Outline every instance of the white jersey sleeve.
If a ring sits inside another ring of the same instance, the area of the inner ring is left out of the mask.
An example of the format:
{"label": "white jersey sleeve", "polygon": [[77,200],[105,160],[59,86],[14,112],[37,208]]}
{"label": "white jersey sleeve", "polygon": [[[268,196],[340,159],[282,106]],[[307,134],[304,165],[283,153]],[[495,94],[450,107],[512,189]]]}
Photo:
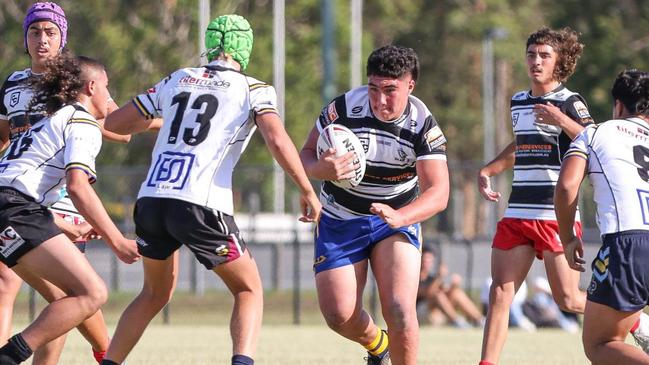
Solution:
{"label": "white jersey sleeve", "polygon": [[589,125],[577,135],[570,145],[569,149],[564,156],[564,159],[571,156],[575,156],[583,158],[588,160],[588,148],[590,144],[590,141],[596,129],[596,125]]}
{"label": "white jersey sleeve", "polygon": [[99,125],[95,120],[78,116],[69,120],[64,131],[66,149],[65,147],[64,160],[65,168],[66,172],[72,169],[80,169],[86,173],[91,183],[95,181],[97,176],[95,166],[95,160],[101,148],[102,142],[102,137]]}
{"label": "white jersey sleeve", "polygon": [[170,80],[173,75],[170,75],[159,82],[153,87],[149,88],[146,92],[135,97],[132,101],[140,113],[148,119],[161,118],[162,116],[162,111],[160,99],[163,94],[163,90],[168,81]]}
{"label": "white jersey sleeve", "polygon": [[256,115],[260,115],[268,113],[278,113],[277,108],[277,97],[275,89],[270,85],[264,83],[250,77],[247,77],[250,87],[250,96],[251,108],[255,113]]}

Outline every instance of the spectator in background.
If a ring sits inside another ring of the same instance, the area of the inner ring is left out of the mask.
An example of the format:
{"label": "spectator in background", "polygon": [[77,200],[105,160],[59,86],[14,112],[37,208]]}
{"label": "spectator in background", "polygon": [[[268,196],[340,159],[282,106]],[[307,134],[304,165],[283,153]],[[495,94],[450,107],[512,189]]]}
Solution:
{"label": "spectator in background", "polygon": [[533,280],[532,291],[532,295],[526,299],[522,306],[524,315],[528,318],[538,327],[543,327],[548,328],[557,327],[572,333],[576,333],[579,329],[579,324],[573,319],[568,317],[561,311],[559,307],[553,299],[550,285],[547,279],[543,277],[537,277]]}
{"label": "spectator in background", "polygon": [[439,256],[439,247],[433,244],[423,244],[419,286],[417,297],[417,312],[420,323],[429,323],[435,325],[447,323],[459,328],[468,328],[472,326],[482,326],[484,322],[484,317],[471,299],[461,287],[462,277],[457,274],[449,275],[447,265],[440,260],[436,260]]}

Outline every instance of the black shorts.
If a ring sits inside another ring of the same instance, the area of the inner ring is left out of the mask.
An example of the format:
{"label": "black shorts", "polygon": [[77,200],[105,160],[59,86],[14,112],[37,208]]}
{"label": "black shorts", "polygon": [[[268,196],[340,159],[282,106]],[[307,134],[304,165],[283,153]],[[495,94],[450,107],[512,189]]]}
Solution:
{"label": "black shorts", "polygon": [[603,244],[592,264],[593,275],[587,291],[587,300],[607,306],[620,311],[631,312],[642,310],[649,302],[649,267],[647,263],[649,259],[649,231],[639,230],[632,230],[604,235]]}
{"label": "black shorts", "polygon": [[22,256],[42,243],[62,233],[60,229],[55,225],[51,212],[44,206],[37,203],[30,197],[14,189],[6,187],[0,187],[0,261],[10,267],[15,266]]}
{"label": "black shorts", "polygon": [[223,213],[209,208],[181,200],[165,198],[142,197],[136,201],[134,216],[138,248],[141,255],[148,258],[162,260],[166,259],[184,244],[192,251],[200,263],[210,270],[218,265],[232,261],[240,257],[245,251],[245,244],[236,225],[232,216]]}

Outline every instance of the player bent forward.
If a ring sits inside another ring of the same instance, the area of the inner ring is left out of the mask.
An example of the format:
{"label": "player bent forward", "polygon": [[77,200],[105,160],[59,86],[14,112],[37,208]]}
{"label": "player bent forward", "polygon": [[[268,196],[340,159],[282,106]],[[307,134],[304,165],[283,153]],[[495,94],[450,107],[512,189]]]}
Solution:
{"label": "player bent forward", "polygon": [[[597,206],[597,220],[603,243],[592,264],[592,278],[587,291],[587,300],[584,314],[583,343],[586,355],[593,364],[649,364],[649,356],[639,349],[625,343],[626,334],[635,327],[644,308],[649,302],[649,267],[646,262],[649,257],[649,227],[647,199],[649,192],[649,73],[631,70],[620,73],[615,80],[612,90],[614,105],[613,119],[587,128],[572,142],[562,166],[554,197],[561,241],[564,245],[566,258],[571,268],[578,271],[584,272],[583,245],[580,237],[575,236],[571,228],[574,222],[579,190],[582,180],[587,172],[594,190],[594,200]],[[648,338],[636,336],[636,340],[646,343]]]}
{"label": "player bent forward", "polygon": [[123,313],[103,364],[115,364],[124,360],[140,338],[150,321],[170,299],[175,286],[178,267],[176,251],[184,243],[204,266],[218,274],[235,297],[230,327],[233,345],[232,365],[252,365],[261,324],[263,306],[262,287],[256,263],[248,251],[233,218],[232,171],[257,126],[260,130],[273,156],[300,188],[301,195],[302,221],[315,222],[318,218],[321,206],[301,164],[295,147],[286,132],[277,111],[274,87],[240,73],[247,67],[253,40],[252,30],[245,18],[235,15],[224,15],[211,22],[206,31],[209,64],[202,67],[180,69],[106,118],[105,128],[120,133],[134,133],[143,131],[154,117],[162,116],[163,122],[152,156],[153,164],[140,190],[134,213],[139,251],[144,257],[144,289]]}
{"label": "player bent forward", "polygon": [[[315,242],[315,276],[320,308],[329,327],[341,335],[364,346],[368,351],[368,364],[397,364],[413,364],[417,363],[418,329],[416,306],[420,259],[420,223],[446,208],[450,184],[445,153],[446,141],[436,121],[422,101],[411,95],[418,77],[419,65],[416,53],[410,48],[386,46],[372,52],[367,61],[368,85],[352,90],[336,98],[323,109],[300,154],[309,177],[323,180],[320,199],[323,205],[323,215],[319,221]],[[317,160],[316,145],[320,130],[333,123],[344,125],[354,132],[366,147],[367,171],[359,186],[347,189],[336,185],[332,181],[347,178],[352,172],[353,151],[337,158],[333,149],[327,151]],[[365,283],[369,264],[377,281],[383,316],[387,323],[389,336],[377,327],[370,315],[361,307]]]}
{"label": "player bent forward", "polygon": [[110,96],[107,88],[108,80],[103,65],[86,58],[76,60],[61,56],[52,61],[36,89],[37,100],[45,100],[46,113],[51,116],[40,120],[19,138],[13,141],[0,163],[0,243],[0,260],[22,276],[29,275],[50,282],[68,295],[62,298],[52,301],[30,325],[0,349],[0,365],[18,364],[31,356],[32,351],[67,332],[95,313],[106,300],[107,292],[104,284],[83,255],[54,223],[52,215],[46,206],[58,200],[58,190],[66,182],[71,199],[84,217],[108,243],[122,261],[132,263],[139,258],[134,241],[126,239],[112,222],[90,184],[95,181],[95,158],[101,146],[101,131],[96,119],[106,116]]}

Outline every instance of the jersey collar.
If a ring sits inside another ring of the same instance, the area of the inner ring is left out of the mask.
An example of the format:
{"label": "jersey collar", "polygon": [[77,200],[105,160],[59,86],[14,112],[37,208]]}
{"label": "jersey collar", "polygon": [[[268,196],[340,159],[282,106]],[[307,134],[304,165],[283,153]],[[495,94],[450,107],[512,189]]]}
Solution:
{"label": "jersey collar", "polygon": [[564,87],[563,83],[559,83],[559,84],[556,88],[549,92],[543,95],[539,96],[533,96],[532,94],[532,90],[529,90],[528,93],[528,98],[535,99],[542,99],[547,97],[564,89],[565,89],[565,85]]}

